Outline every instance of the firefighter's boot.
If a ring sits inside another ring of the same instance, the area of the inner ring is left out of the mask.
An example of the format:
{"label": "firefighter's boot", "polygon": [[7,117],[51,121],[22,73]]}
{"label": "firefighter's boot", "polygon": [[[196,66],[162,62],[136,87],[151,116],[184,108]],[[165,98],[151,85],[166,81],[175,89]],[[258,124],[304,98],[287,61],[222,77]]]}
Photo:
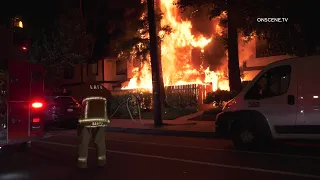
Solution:
{"label": "firefighter's boot", "polygon": [[86,169],[88,167],[87,164],[87,158],[83,158],[79,157],[78,159],[77,166],[79,169]]}
{"label": "firefighter's boot", "polygon": [[103,156],[99,156],[98,159],[98,167],[102,168],[103,167],[106,165],[106,157],[104,154]]}

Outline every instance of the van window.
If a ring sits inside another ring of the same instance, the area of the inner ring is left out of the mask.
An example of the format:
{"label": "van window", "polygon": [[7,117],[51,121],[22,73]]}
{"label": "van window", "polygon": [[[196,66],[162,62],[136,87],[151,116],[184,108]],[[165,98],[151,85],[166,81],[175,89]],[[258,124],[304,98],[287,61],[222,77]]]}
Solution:
{"label": "van window", "polygon": [[285,93],[288,90],[290,82],[291,67],[289,65],[285,65],[283,66],[279,66],[271,69],[266,72],[261,76],[259,80],[255,82],[255,83],[247,93],[245,96],[245,99],[262,99],[281,95]]}

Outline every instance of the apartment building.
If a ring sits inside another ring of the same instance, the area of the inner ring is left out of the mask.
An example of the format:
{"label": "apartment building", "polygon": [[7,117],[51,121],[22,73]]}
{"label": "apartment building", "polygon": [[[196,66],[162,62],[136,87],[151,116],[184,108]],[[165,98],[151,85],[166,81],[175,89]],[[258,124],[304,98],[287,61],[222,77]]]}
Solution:
{"label": "apartment building", "polygon": [[[121,88],[121,84],[129,80],[132,76],[132,70],[135,65],[136,67],[138,62],[134,62],[132,65],[129,61],[124,60],[120,60],[116,58],[105,58],[92,66],[93,71],[96,75],[96,81],[100,82],[103,86],[110,90],[113,90]],[[72,91],[76,91],[78,86],[86,82],[88,74],[88,68],[87,64],[79,64],[73,67],[60,70],[55,70],[54,72],[48,73],[49,75],[46,82],[46,89],[51,90],[63,91],[67,92],[72,95]],[[256,50],[254,55],[252,55],[250,59],[245,60],[244,65],[244,73],[246,77],[245,80],[251,80],[262,68],[268,64],[276,61],[293,57],[281,52],[278,48],[273,47],[265,40],[256,40],[254,49]]]}
{"label": "apartment building", "polygon": [[[72,95],[72,91],[76,91],[78,86],[86,82],[88,75],[88,68],[91,67],[84,63],[85,64],[78,64],[73,67],[57,70],[53,70],[47,73],[46,81],[45,85],[48,93],[52,93],[52,91],[56,92],[60,92],[64,91],[68,94]],[[103,86],[110,90],[112,90],[116,88],[120,88],[122,83],[128,80],[128,65],[127,61],[123,60],[119,60],[115,58],[111,59],[106,59],[98,61],[97,63],[92,65],[92,70],[96,75],[96,81],[100,82]]]}

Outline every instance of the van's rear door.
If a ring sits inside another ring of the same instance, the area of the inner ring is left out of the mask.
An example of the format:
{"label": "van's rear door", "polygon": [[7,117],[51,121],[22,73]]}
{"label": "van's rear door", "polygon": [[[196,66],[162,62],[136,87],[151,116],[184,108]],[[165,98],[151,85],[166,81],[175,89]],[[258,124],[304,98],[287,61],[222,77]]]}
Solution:
{"label": "van's rear door", "polygon": [[299,65],[300,69],[299,70],[299,78],[298,82],[299,84],[298,89],[297,104],[299,105],[298,114],[298,118],[296,124],[296,129],[297,133],[302,134],[308,134],[309,138],[311,134],[318,135],[320,134],[320,86],[319,82],[320,76],[319,67],[320,65],[319,56],[312,56],[305,59],[301,59],[301,63]]}

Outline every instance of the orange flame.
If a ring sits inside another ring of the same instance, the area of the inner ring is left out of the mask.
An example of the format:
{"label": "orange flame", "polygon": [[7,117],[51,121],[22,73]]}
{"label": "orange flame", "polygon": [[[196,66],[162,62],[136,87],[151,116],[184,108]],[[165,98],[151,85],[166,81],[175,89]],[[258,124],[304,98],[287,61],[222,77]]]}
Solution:
{"label": "orange flame", "polygon": [[[194,48],[200,48],[202,53],[204,52],[204,48],[210,43],[215,36],[221,36],[223,33],[223,29],[217,23],[215,29],[216,33],[211,37],[205,37],[202,35],[196,36],[192,34],[192,26],[191,21],[181,19],[179,9],[174,4],[174,0],[161,0],[161,10],[164,15],[161,21],[161,25],[168,25],[172,28],[172,32],[164,37],[161,43],[161,58],[163,78],[165,87],[166,86],[192,84],[212,84],[212,91],[221,90],[229,90],[229,82],[225,75],[227,71],[225,64],[222,66],[220,71],[210,71],[210,68],[201,66],[200,70],[193,68],[191,61],[191,53]],[[123,85],[122,89],[135,89],[139,88],[152,90],[152,79],[150,61],[146,61],[140,68],[135,68],[132,70],[133,76],[127,84]],[[217,18],[224,18],[228,15],[224,12]],[[144,35],[143,38],[148,37],[148,35]],[[135,58],[133,51],[132,57]]]}

